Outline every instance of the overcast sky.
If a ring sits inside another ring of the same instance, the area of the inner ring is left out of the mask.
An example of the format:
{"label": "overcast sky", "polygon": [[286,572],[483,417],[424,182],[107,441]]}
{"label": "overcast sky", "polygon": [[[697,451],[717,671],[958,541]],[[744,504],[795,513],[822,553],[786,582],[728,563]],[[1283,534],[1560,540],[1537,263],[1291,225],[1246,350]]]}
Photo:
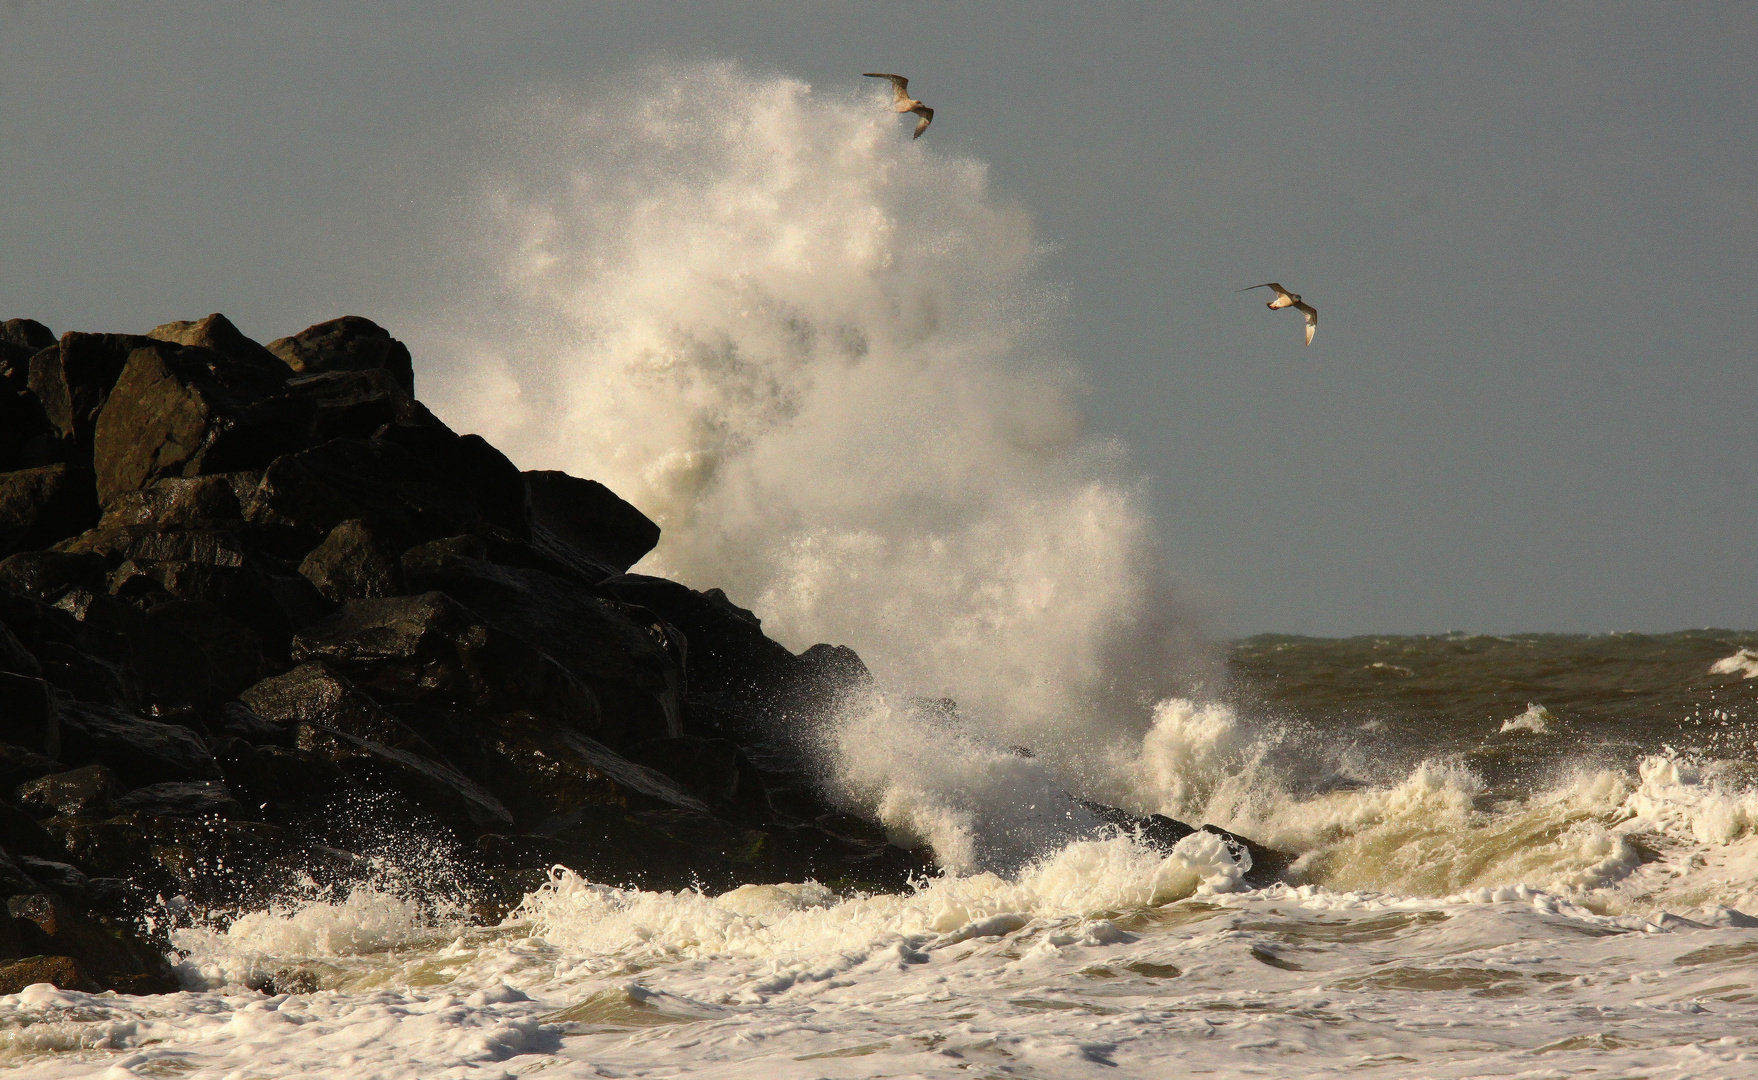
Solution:
{"label": "overcast sky", "polygon": [[[64,329],[135,330],[220,309],[261,340],[349,311],[373,315],[419,308],[422,290],[487,272],[449,258],[411,224],[443,217],[453,161],[483,115],[533,85],[585,83],[656,58],[727,57],[827,86],[852,84],[864,70],[901,70],[938,113],[929,139],[989,163],[995,190],[1032,211],[1072,302],[1062,345],[1090,374],[1093,427],[1122,438],[1153,487],[1175,568],[1230,632],[1590,631],[1758,625],[1757,313],[1751,301],[1758,230],[1758,4],[808,4],[89,3],[7,0],[0,20],[0,316],[27,315]],[[1303,349],[1297,321],[1232,290],[1275,278],[1299,290],[1324,313],[1315,344]],[[420,327],[390,326],[418,350]]]}

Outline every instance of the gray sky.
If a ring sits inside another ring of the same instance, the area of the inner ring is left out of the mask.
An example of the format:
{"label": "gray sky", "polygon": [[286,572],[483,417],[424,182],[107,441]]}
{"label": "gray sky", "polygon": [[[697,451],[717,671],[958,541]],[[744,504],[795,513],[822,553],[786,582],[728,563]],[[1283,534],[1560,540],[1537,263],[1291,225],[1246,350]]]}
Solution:
{"label": "gray sky", "polygon": [[[1121,436],[1152,483],[1175,566],[1230,631],[1368,632],[1752,628],[1758,598],[1752,281],[1758,257],[1758,4],[1209,4],[809,4],[88,3],[9,0],[0,13],[0,316],[29,315],[63,329],[134,330],[219,309],[262,340],[341,313],[408,310],[436,280],[487,272],[451,261],[408,223],[438,218],[464,178],[447,174],[483,113],[533,84],[579,84],[654,58],[730,57],[830,86],[871,70],[902,70],[938,112],[931,138],[990,163],[995,188],[1033,211],[1073,302],[1063,345],[1091,374],[1094,427]],[[1301,291],[1324,313],[1315,345],[1301,348],[1297,322],[1231,290],[1275,278]],[[419,327],[390,328],[419,346]]]}

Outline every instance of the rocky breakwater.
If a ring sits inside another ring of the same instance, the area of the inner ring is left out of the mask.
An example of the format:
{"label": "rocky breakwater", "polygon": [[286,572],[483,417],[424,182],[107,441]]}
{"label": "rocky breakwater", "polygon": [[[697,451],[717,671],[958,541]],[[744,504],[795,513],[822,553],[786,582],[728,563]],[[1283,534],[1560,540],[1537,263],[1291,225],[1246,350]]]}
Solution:
{"label": "rocky breakwater", "polygon": [[407,863],[492,918],[562,863],[594,879],[661,889],[803,879],[894,890],[932,869],[921,855],[890,844],[881,829],[830,807],[811,781],[803,749],[811,727],[868,674],[851,650],[821,644],[797,656],[764,635],[759,620],[721,594],[627,571],[658,541],[659,527],[602,485],[556,472],[522,472],[479,436],[455,433],[415,399],[410,351],[370,320],[346,316],[260,346],[218,314],[137,334],[52,333],[29,319],[0,325],[0,896],[0,993],[34,982],[145,993],[175,989],[163,942],[147,934],[183,911],[238,910],[321,888],[342,888]]}

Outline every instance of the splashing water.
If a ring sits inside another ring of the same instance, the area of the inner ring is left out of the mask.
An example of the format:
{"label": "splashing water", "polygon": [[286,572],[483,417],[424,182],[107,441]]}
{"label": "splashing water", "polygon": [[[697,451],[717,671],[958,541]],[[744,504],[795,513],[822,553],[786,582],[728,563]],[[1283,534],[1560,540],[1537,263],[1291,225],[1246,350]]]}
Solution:
{"label": "splashing water", "polygon": [[[600,479],[662,523],[665,536],[645,567],[702,588],[719,586],[760,613],[772,634],[796,649],[820,640],[853,645],[892,692],[956,700],[964,725],[994,743],[1057,749],[1058,784],[1100,744],[1139,739],[1154,702],[1186,684],[1206,661],[1172,600],[1137,484],[1123,472],[1119,448],[1084,434],[1079,373],[1052,353],[1048,331],[1062,300],[1036,273],[1041,249],[1026,215],[991,193],[983,164],[903,139],[868,91],[820,93],[803,83],[722,64],[651,70],[622,94],[521,106],[522,132],[505,154],[518,168],[489,182],[490,255],[505,273],[491,312],[479,297],[455,303],[435,403],[454,422],[484,433],[526,467],[555,467]],[[901,738],[921,738],[898,709],[894,726],[866,717],[848,727],[842,762],[903,777],[897,790],[865,792],[865,803],[925,836],[954,809],[920,803],[933,778],[911,783],[911,760],[874,761]],[[968,829],[943,850],[957,864]],[[513,335],[483,337],[480,327],[519,327]]]}

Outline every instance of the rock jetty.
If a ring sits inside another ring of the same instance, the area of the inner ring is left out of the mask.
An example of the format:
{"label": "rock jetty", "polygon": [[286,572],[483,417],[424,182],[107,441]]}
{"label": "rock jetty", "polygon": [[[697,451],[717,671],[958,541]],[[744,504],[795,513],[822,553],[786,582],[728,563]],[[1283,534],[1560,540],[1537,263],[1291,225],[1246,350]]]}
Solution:
{"label": "rock jetty", "polygon": [[796,655],[764,635],[759,619],[723,595],[628,571],[659,540],[659,526],[601,484],[554,471],[523,472],[480,436],[453,432],[416,399],[410,350],[371,320],[348,315],[261,346],[219,314],[134,334],[53,333],[27,318],[0,323],[0,898],[0,994],[33,982],[137,993],[175,990],[164,941],[143,931],[168,909],[246,909],[316,886],[343,887],[383,871],[386,848],[418,843],[485,918],[495,917],[561,863],[595,880],[669,889],[810,878],[850,888],[897,889],[932,870],[924,855],[889,844],[882,829],[830,807],[811,781],[802,739],[843,694],[870,678],[852,650],[823,644]]}

